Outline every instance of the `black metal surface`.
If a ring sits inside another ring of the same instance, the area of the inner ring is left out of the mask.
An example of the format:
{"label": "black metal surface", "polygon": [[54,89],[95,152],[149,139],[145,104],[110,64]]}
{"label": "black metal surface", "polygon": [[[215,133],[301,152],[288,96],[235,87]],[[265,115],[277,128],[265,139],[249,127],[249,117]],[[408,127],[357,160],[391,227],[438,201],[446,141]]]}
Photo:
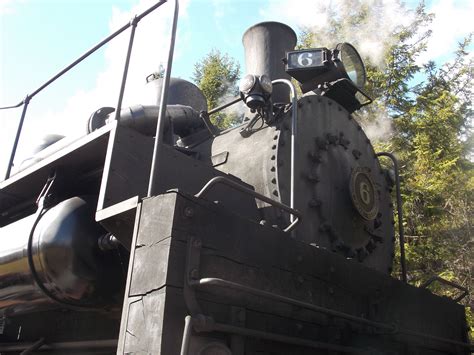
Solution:
{"label": "black metal surface", "polygon": [[[222,343],[228,345],[232,338],[227,332],[244,335],[246,354],[259,351],[263,354],[313,354],[314,347],[361,351],[371,354],[391,351],[395,353],[467,354],[470,347],[463,335],[463,308],[450,300],[437,297],[424,290],[409,286],[380,273],[349,261],[337,255],[290,238],[283,232],[256,224],[212,203],[177,194],[173,192],[145,200],[141,208],[140,221],[137,226],[138,234],[132,249],[133,260],[121,329],[119,353],[142,351],[159,354],[179,353],[183,347],[191,354],[198,353],[207,343]],[[199,325],[194,323],[191,331],[188,317],[186,331],[183,320],[190,313],[194,319],[201,319],[202,315],[213,316],[208,331],[199,333]],[[236,306],[245,309],[245,321],[239,325],[233,324],[232,311]],[[146,329],[160,329],[161,338],[152,334]],[[195,291],[191,294],[187,284]]]}
{"label": "black metal surface", "polygon": [[297,211],[283,204],[269,198],[239,184],[229,179],[221,176],[211,179],[196,195],[197,198],[203,198],[209,191],[213,186],[219,183],[224,184],[230,187],[246,194],[250,195],[254,197],[258,200],[263,201],[275,207],[287,212],[294,217],[290,225],[283,229],[285,233],[286,232],[290,232],[296,227],[298,223],[301,218],[301,214]]}
{"label": "black metal surface", "polygon": [[[237,176],[254,187],[256,192],[290,206],[292,186],[294,186],[294,206],[302,215],[302,222],[295,232],[296,238],[319,247],[327,248],[385,273],[391,272],[394,234],[392,221],[393,217],[389,187],[370,142],[360,127],[345,110],[331,100],[311,94],[298,100],[298,120],[292,120],[292,112],[287,112],[271,125],[263,124],[244,137],[240,134],[243,126],[229,130],[192,148],[200,153],[201,159],[207,161],[208,157],[228,152],[226,163],[215,167],[219,170]],[[372,197],[377,199],[378,211],[374,219],[367,219],[358,212],[351,199],[351,171],[360,168],[367,170],[375,189]],[[267,224],[283,226],[288,217],[265,203],[257,202]],[[297,121],[298,129],[292,130],[292,121]],[[294,152],[292,153],[292,141],[294,141]],[[295,162],[291,163],[293,153]],[[292,185],[292,175],[295,180]]]}
{"label": "black metal surface", "polygon": [[114,126],[113,124],[102,128],[86,136],[72,142],[64,139],[35,155],[36,163],[13,175],[10,179],[0,182],[0,228],[25,216],[22,211],[29,212],[25,215],[33,213],[35,209],[35,201],[51,171],[60,169],[63,175],[60,183],[68,187],[67,194],[71,195],[86,194],[98,194],[100,178],[106,155],[110,131]]}
{"label": "black metal surface", "polygon": [[[285,52],[293,50],[296,44],[297,38],[293,30],[289,27],[281,23],[275,22],[263,22],[250,27],[244,34],[242,40],[245,51],[245,56],[246,74],[263,75],[267,75],[271,80],[280,79],[286,79],[290,80],[290,76],[285,72],[282,60],[285,56]],[[272,95],[272,99],[274,103],[288,103],[290,95],[288,87],[280,86],[274,88]]]}
{"label": "black metal surface", "polygon": [[99,310],[109,307],[117,306],[121,299],[121,291],[125,276],[120,266],[119,256],[115,250],[103,251],[99,250],[98,239],[106,232],[93,219],[95,208],[94,203],[78,196],[62,202],[43,213],[19,221],[8,227],[0,230],[4,245],[0,258],[0,310],[7,315],[12,315],[64,306],[95,308]]}

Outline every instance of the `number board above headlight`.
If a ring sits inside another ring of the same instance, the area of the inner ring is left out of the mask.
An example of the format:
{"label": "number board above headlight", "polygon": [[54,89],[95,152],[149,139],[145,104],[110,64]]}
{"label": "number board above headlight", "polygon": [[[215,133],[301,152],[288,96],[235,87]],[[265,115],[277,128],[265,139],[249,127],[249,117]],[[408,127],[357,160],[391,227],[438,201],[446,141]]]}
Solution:
{"label": "number board above headlight", "polygon": [[285,71],[294,78],[300,82],[308,81],[321,73],[327,70],[328,56],[330,55],[330,51],[326,48],[314,48],[312,49],[288,52],[287,51]]}

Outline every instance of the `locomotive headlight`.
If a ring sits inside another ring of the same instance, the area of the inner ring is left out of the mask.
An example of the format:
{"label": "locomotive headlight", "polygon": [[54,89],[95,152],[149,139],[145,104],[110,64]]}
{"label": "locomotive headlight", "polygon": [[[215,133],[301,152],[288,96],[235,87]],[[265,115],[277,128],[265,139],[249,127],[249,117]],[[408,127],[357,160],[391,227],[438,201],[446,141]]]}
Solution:
{"label": "locomotive headlight", "polygon": [[264,75],[260,76],[260,84],[262,88],[267,94],[271,94],[272,93],[273,85],[271,80],[267,75]]}
{"label": "locomotive headlight", "polygon": [[362,60],[360,56],[356,50],[351,44],[347,43],[341,43],[336,46],[334,51],[334,55],[336,60],[340,60],[344,67],[347,76],[357,87],[362,88],[364,87],[366,79],[366,74],[364,65]]}
{"label": "locomotive headlight", "polygon": [[288,52],[284,61],[286,65],[285,69],[287,73],[297,80],[300,84],[303,93],[313,90],[316,94],[329,97],[342,105],[350,112],[352,112],[373,101],[362,90],[365,84],[366,76],[365,68],[362,60],[355,48],[350,43],[339,43],[333,51],[326,48],[317,48]]}
{"label": "locomotive headlight", "polygon": [[240,82],[239,87],[239,91],[243,93],[247,93],[254,87],[256,80],[256,76],[251,74],[247,74]]}
{"label": "locomotive headlight", "polygon": [[272,90],[273,88],[271,80],[267,75],[255,76],[257,75],[247,74],[241,81],[239,87],[240,94],[242,99],[251,110],[254,110],[265,107],[270,101]]}

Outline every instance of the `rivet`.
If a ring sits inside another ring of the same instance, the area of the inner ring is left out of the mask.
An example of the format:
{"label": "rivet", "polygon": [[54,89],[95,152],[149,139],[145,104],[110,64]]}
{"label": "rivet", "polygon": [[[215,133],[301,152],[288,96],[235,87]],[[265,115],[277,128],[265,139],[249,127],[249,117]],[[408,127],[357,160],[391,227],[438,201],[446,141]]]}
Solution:
{"label": "rivet", "polygon": [[276,147],[278,146],[274,145],[272,147],[273,150],[277,148]]}
{"label": "rivet", "polygon": [[202,245],[202,241],[199,239],[195,239],[193,242],[193,246],[196,248],[200,248]]}
{"label": "rivet", "polygon": [[273,195],[278,196],[279,195],[277,190],[273,190],[273,193],[272,191]]}
{"label": "rivet", "polygon": [[276,170],[275,166],[272,166],[270,170],[271,172],[275,172]]}
{"label": "rivet", "polygon": [[274,156],[273,154],[271,157],[271,160],[275,160],[276,158],[275,154]]}
{"label": "rivet", "polygon": [[197,269],[193,269],[191,270],[189,275],[191,279],[196,280],[199,278],[199,271]]}
{"label": "rivet", "polygon": [[314,174],[308,174],[307,176],[307,180],[313,183],[318,183],[320,180],[318,176]]}
{"label": "rivet", "polygon": [[317,208],[321,206],[321,201],[315,199],[311,199],[308,204],[310,206],[308,207]]}
{"label": "rivet", "polygon": [[194,210],[193,208],[188,206],[189,207],[185,207],[184,212],[184,216],[188,218],[192,218],[194,215]]}
{"label": "rivet", "polygon": [[276,184],[276,178],[274,178],[270,181],[274,184]]}
{"label": "rivet", "polygon": [[277,140],[278,139],[278,135],[275,135],[273,138],[273,140]]}

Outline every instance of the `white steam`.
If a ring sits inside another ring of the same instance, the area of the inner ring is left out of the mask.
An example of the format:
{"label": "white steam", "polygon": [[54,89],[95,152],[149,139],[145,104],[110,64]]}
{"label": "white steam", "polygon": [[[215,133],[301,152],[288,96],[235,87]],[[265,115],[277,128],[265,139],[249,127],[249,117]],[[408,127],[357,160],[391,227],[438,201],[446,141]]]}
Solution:
{"label": "white steam", "polygon": [[[293,0],[290,7],[286,1],[279,1],[271,2],[270,10],[260,13],[264,19],[278,19],[283,22],[287,22],[302,29],[308,29],[315,34],[319,42],[311,44],[316,47],[326,47],[331,48],[336,44],[342,42],[348,42],[355,45],[361,55],[365,58],[369,58],[372,64],[382,67],[385,51],[394,41],[393,33],[401,26],[408,25],[414,16],[397,0],[388,0],[384,1],[374,0],[334,0],[330,1],[318,0]],[[356,14],[365,13],[362,19],[358,19]]]}

